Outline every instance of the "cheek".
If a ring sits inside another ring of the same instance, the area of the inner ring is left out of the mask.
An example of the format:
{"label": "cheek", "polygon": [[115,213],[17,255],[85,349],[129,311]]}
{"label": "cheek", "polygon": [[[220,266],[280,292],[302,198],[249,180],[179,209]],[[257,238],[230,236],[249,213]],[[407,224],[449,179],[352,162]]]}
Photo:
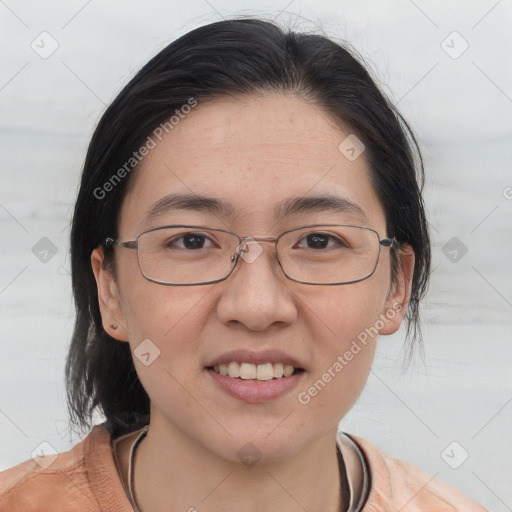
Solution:
{"label": "cheek", "polygon": [[313,340],[311,357],[313,371],[300,391],[298,402],[306,406],[318,417],[341,417],[347,413],[359,396],[366,382],[374,356],[378,337],[378,322],[387,293],[385,287],[374,287],[369,280],[336,289],[333,287],[329,293],[324,291],[322,298],[316,302],[312,300],[306,301],[311,307],[304,310],[305,325],[316,326],[312,330]]}
{"label": "cheek", "polygon": [[[126,257],[120,258],[118,262],[118,275],[123,277],[120,281],[120,290],[121,304],[131,345],[135,345],[144,339],[149,338],[159,346],[165,338],[166,342],[179,338],[185,343],[195,339],[193,326],[197,325],[191,320],[201,311],[204,297],[211,291],[211,287],[177,287],[160,285],[149,281],[142,276],[135,254],[131,254]],[[181,328],[187,323],[187,329]],[[175,336],[171,334],[180,333]]]}
{"label": "cheek", "polygon": [[188,287],[184,289],[180,287],[167,287],[150,282],[143,278],[138,268],[124,268],[132,278],[124,280],[121,292],[123,309],[129,341],[136,370],[140,380],[152,400],[181,400],[181,406],[186,408],[187,404],[180,385],[196,377],[199,373],[198,358],[199,342],[205,322],[207,296],[212,291],[212,287]]}
{"label": "cheek", "polygon": [[357,400],[362,391],[367,380],[373,357],[375,344],[373,343],[361,348],[359,353],[352,354],[349,361],[346,355],[346,351],[333,357],[331,362],[310,378],[299,391],[297,398],[303,413],[328,426],[332,425],[340,421],[348,412]]}
{"label": "cheek", "polygon": [[358,283],[325,289],[316,296],[310,296],[302,301],[310,306],[303,311],[306,318],[306,322],[311,326],[315,325],[315,335],[318,341],[327,352],[345,350],[352,340],[356,339],[362,333],[374,326],[379,317],[385,304],[388,292],[385,281],[382,277],[375,274],[369,279]]}
{"label": "cheek", "polygon": [[207,289],[193,291],[161,286],[148,282],[149,287],[143,286],[145,290],[132,290],[129,303],[126,304],[126,312],[129,316],[129,340],[136,370],[142,385],[150,396],[151,402],[161,410],[179,410],[184,416],[198,414],[197,406],[186,390],[193,390],[202,370],[198,364],[199,342],[205,322],[205,297],[208,293]]}

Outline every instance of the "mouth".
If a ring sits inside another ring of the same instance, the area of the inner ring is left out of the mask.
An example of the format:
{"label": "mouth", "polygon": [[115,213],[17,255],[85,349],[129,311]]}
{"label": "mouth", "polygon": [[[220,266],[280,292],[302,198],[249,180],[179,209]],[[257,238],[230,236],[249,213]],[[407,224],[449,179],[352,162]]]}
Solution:
{"label": "mouth", "polygon": [[290,392],[304,379],[307,372],[299,361],[282,353],[273,351],[254,353],[247,351],[232,352],[214,360],[204,368],[207,374],[215,386],[230,397],[250,403],[259,403],[276,399]]}
{"label": "mouth", "polygon": [[296,367],[290,364],[284,364],[279,362],[275,363],[269,362],[261,364],[255,364],[246,362],[230,361],[229,363],[219,364],[214,366],[206,367],[206,369],[222,376],[226,376],[233,379],[247,380],[264,381],[274,380],[286,378],[304,372],[304,368]]}

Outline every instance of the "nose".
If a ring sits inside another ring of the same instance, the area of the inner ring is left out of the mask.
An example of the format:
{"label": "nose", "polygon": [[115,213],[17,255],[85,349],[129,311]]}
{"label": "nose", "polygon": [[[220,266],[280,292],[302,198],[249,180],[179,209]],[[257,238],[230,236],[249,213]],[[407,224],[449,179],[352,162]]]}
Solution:
{"label": "nose", "polygon": [[293,293],[289,286],[291,282],[284,275],[277,259],[275,244],[271,243],[259,242],[249,239],[239,249],[239,260],[231,275],[224,281],[218,284],[222,286],[222,292],[217,307],[217,316],[224,324],[237,323],[245,325],[248,329],[259,331],[267,329],[274,324],[289,325],[297,319],[297,310]]}

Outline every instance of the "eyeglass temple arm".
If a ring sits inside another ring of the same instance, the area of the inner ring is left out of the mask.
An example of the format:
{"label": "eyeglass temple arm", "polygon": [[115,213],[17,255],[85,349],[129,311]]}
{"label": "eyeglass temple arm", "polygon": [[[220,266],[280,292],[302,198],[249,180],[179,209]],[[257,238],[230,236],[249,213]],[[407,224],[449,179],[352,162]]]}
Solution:
{"label": "eyeglass temple arm", "polygon": [[387,238],[379,240],[379,244],[386,247],[390,247],[394,245],[396,245],[396,239],[394,238]]}
{"label": "eyeglass temple arm", "polygon": [[131,249],[136,249],[137,247],[137,242],[136,240],[124,242],[119,242],[109,237],[105,239],[105,245],[106,247],[117,246],[126,248]]}

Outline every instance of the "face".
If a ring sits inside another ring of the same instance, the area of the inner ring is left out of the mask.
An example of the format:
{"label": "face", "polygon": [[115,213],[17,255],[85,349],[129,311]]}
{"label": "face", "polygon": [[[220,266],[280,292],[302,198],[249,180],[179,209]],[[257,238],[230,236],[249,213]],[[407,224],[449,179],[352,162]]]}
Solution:
{"label": "face", "polygon": [[[255,445],[265,460],[277,460],[292,456],[315,441],[336,432],[338,423],[357,399],[367,379],[379,334],[390,334],[398,328],[404,315],[414,256],[406,251],[402,258],[402,272],[397,282],[391,284],[389,248],[382,247],[375,273],[362,282],[345,285],[307,285],[287,279],[277,261],[273,244],[261,243],[262,253],[253,261],[241,259],[232,274],[221,283],[193,286],[164,286],[145,280],[139,270],[136,251],[115,247],[116,272],[115,277],[101,267],[102,249],[95,249],[91,260],[97,280],[104,326],[111,336],[130,344],[133,354],[145,339],[146,363],[159,353],[149,365],[134,357],[135,369],[151,400],[151,424],[227,460],[237,461],[237,452],[248,443]],[[200,104],[155,146],[135,172],[120,213],[118,241],[134,240],[141,231],[152,227],[176,224],[211,226],[229,230],[241,236],[268,237],[296,227],[313,224],[353,224],[367,226],[377,231],[380,238],[387,238],[385,215],[373,188],[364,154],[352,161],[337,148],[351,132],[337,127],[325,112],[297,97],[271,94],[264,97],[251,97]],[[220,361],[244,363],[291,363],[298,370],[292,376],[263,381],[246,380],[217,374],[211,367]],[[167,194],[206,195],[230,204],[230,211],[166,210],[147,220],[146,212]],[[358,206],[361,211],[328,209],[297,212],[278,220],[275,213],[278,206],[295,197],[333,194]]]}

